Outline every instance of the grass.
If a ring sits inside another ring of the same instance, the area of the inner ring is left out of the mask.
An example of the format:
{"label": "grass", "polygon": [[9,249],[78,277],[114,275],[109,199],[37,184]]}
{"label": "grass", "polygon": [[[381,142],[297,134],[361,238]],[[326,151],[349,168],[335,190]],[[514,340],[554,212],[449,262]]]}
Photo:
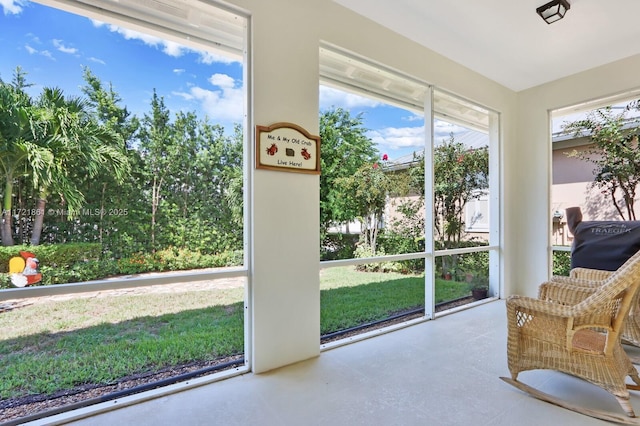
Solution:
{"label": "grass", "polygon": [[32,305],[0,313],[0,399],[36,394],[48,394],[86,384],[111,384],[128,375],[158,371],[167,367],[244,353],[243,288],[191,292],[73,299]]}
{"label": "grass", "polygon": [[[376,273],[372,272],[362,273],[355,271],[353,267],[324,269],[321,279],[321,335],[349,328],[373,321],[383,319],[396,312],[411,309],[424,307],[425,293],[425,282],[424,275],[407,275],[396,273]],[[469,295],[469,289],[466,283],[436,279],[436,303],[452,300]]]}
{"label": "grass", "polygon": [[[244,350],[244,291],[242,287],[174,293],[156,293],[88,298],[84,297],[33,304],[0,313],[0,400],[39,394],[51,395],[59,391],[90,384],[111,384],[126,376],[158,371],[168,367],[242,354]],[[387,317],[391,314],[402,310],[424,306],[424,277],[387,273],[361,273],[350,267],[324,269],[321,278],[321,333],[325,334]],[[447,300],[468,295],[467,284],[437,280],[436,296]]]}

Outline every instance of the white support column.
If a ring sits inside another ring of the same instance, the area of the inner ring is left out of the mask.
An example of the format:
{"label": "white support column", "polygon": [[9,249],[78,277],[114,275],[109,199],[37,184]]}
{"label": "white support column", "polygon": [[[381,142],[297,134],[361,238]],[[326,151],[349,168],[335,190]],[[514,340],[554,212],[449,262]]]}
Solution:
{"label": "white support column", "polygon": [[[259,373],[317,356],[320,352],[319,220],[319,175],[260,169],[255,169],[254,155],[251,166],[253,197],[251,207],[252,235],[251,296],[250,300],[252,337],[251,352],[253,371]],[[319,66],[318,35],[314,30],[317,26],[299,25],[307,20],[309,12],[307,4],[278,1],[256,3],[252,11],[252,82],[254,119],[250,144],[255,148],[255,125],[268,126],[278,122],[288,122],[298,125],[313,135],[319,134],[318,70]]]}
{"label": "white support column", "polygon": [[498,113],[491,111],[489,113],[489,225],[489,245],[499,248],[489,252],[489,295],[503,297],[502,291],[502,258],[501,247],[502,247],[500,227],[502,210],[501,199],[501,183],[500,155],[501,151],[500,146],[500,117]]}
{"label": "white support column", "polygon": [[435,268],[434,245],[434,211],[433,207],[434,199],[434,178],[433,155],[434,140],[433,123],[434,119],[433,108],[433,87],[428,87],[424,108],[424,124],[425,130],[424,134],[425,140],[424,151],[425,161],[424,180],[425,184],[424,188],[425,212],[425,251],[427,255],[425,259],[425,317],[433,320],[435,313]]}

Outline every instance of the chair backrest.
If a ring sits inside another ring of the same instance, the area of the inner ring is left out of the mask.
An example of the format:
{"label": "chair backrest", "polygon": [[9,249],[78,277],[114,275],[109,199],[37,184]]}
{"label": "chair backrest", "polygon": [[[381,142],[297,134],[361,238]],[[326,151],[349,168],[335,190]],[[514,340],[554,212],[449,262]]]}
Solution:
{"label": "chair backrest", "polygon": [[616,332],[620,331],[632,305],[634,298],[640,289],[640,251],[638,251],[604,281],[593,294],[575,306],[577,316],[584,316],[593,319],[593,317],[602,317],[603,325],[605,321],[609,323],[608,326]]}

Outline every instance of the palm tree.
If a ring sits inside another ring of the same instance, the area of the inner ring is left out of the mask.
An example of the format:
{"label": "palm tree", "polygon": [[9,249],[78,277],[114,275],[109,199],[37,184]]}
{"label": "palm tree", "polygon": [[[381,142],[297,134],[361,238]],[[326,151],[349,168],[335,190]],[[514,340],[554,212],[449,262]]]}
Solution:
{"label": "palm tree", "polygon": [[13,212],[13,185],[17,178],[28,173],[30,164],[43,164],[51,161],[50,154],[37,144],[42,132],[38,123],[34,118],[35,107],[32,103],[31,99],[19,86],[6,83],[0,80],[0,170],[4,178],[4,184],[2,222],[0,229],[0,235],[4,246],[14,245],[12,226]]}
{"label": "palm tree", "polygon": [[84,196],[77,187],[74,177],[80,173],[93,178],[101,169],[110,169],[118,182],[122,182],[128,170],[128,159],[121,149],[123,145],[118,134],[96,121],[87,102],[81,98],[75,97],[65,98],[61,89],[55,88],[45,88],[37,101],[38,120],[43,126],[44,131],[39,141],[41,147],[47,151],[48,155],[29,163],[32,170],[34,186],[38,193],[35,210],[36,214],[30,243],[34,245],[39,244],[41,235],[47,198],[54,193],[61,197],[68,210],[68,218],[72,219],[77,215],[84,201]]}
{"label": "palm tree", "polygon": [[92,115],[89,104],[80,98],[65,98],[62,91],[57,88],[45,88],[35,103],[23,89],[24,84],[9,84],[0,80],[0,170],[4,178],[3,208],[0,235],[4,246],[13,245],[13,207],[14,185],[20,176],[29,176],[33,186],[38,194],[31,240],[31,245],[39,244],[42,229],[47,198],[54,193],[61,197],[68,209],[70,219],[76,216],[84,201],[84,196],[79,190],[73,177],[82,174],[91,177],[104,167],[112,170],[117,181],[122,181],[128,170],[128,159],[121,149],[123,145],[117,134],[97,122]]}

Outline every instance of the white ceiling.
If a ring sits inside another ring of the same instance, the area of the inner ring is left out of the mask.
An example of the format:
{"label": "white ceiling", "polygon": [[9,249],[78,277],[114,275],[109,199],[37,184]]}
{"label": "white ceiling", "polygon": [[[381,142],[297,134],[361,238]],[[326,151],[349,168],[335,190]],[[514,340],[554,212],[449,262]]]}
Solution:
{"label": "white ceiling", "polygon": [[515,91],[522,90],[620,59],[640,53],[640,0],[569,0],[571,6],[563,20],[547,25],[536,13],[536,8],[544,4],[549,0],[334,0],[338,3],[402,35]]}

